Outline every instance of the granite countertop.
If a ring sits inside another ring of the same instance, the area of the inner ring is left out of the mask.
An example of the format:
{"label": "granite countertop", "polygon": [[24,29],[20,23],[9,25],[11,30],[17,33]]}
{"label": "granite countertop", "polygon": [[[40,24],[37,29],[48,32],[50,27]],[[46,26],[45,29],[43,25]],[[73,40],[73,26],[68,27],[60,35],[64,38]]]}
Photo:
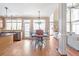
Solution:
{"label": "granite countertop", "polygon": [[9,36],[14,34],[16,33],[2,33],[1,35],[0,33],[0,37],[7,36]]}

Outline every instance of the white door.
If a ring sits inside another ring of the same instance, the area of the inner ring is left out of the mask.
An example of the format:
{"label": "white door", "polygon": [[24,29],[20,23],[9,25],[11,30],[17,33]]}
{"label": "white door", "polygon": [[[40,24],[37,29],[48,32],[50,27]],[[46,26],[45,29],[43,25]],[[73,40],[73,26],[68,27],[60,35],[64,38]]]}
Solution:
{"label": "white door", "polygon": [[30,36],[30,20],[24,20],[24,38],[29,38]]}

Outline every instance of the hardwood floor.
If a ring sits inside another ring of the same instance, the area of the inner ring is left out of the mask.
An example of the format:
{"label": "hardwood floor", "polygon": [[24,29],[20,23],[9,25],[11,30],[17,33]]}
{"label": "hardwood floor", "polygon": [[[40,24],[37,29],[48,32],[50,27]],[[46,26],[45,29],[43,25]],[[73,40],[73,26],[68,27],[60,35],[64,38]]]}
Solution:
{"label": "hardwood floor", "polygon": [[67,55],[70,56],[79,56],[79,51],[78,51],[74,49],[68,45],[67,44],[67,49],[66,49],[67,51]]}
{"label": "hardwood floor", "polygon": [[16,42],[14,42],[14,44],[5,49],[3,54],[0,55],[5,56],[59,56],[59,54],[56,50],[56,49],[58,46],[57,40],[51,37],[50,36],[50,40],[45,41],[48,42],[45,44],[47,45],[40,49],[39,48],[35,48],[34,41],[32,40],[24,40]]}

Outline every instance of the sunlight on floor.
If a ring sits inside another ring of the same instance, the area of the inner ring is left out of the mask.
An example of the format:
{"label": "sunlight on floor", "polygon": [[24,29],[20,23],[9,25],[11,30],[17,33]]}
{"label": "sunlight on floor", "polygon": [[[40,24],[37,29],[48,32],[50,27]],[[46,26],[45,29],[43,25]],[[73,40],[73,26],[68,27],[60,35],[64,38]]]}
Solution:
{"label": "sunlight on floor", "polygon": [[29,45],[30,46],[31,46],[31,42],[30,44],[29,40],[25,41],[24,42],[24,48],[30,49]]}

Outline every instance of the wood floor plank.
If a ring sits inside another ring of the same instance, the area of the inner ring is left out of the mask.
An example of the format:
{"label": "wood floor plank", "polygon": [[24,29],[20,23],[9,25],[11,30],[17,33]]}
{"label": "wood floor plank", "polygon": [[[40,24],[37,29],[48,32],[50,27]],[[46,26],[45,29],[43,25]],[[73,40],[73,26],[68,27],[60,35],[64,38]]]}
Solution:
{"label": "wood floor plank", "polygon": [[57,40],[51,37],[49,38],[51,39],[47,40],[47,42],[46,46],[40,49],[39,48],[35,48],[35,46],[33,42],[33,40],[26,40],[28,39],[16,42],[12,45],[6,48],[4,52],[5,53],[1,55],[4,56],[59,56],[59,54],[56,50],[57,46],[58,48],[58,44]]}

